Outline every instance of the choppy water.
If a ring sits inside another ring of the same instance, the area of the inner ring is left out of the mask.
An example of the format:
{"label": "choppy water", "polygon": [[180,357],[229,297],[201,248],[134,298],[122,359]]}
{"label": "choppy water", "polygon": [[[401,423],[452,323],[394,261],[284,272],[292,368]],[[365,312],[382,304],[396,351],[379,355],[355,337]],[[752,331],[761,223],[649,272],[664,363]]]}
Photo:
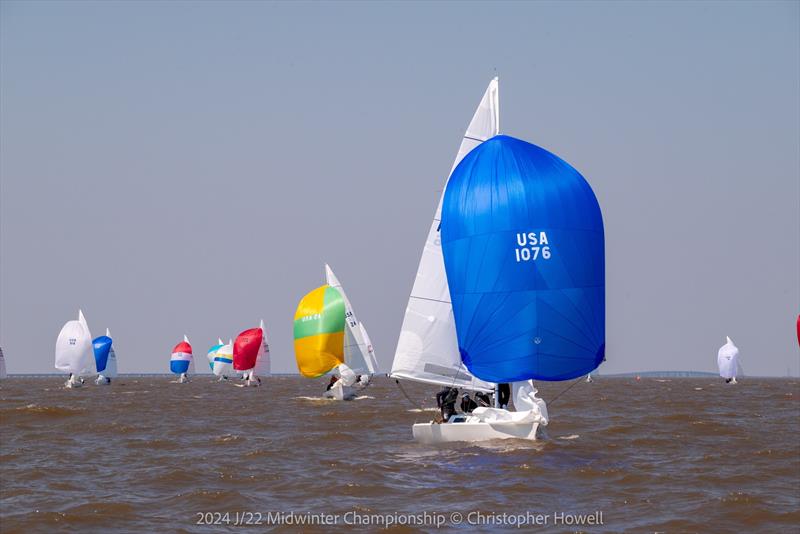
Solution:
{"label": "choppy water", "polygon": [[[267,523],[269,512],[338,514],[338,526],[369,514],[438,513],[443,516],[416,516],[428,524],[391,528],[395,531],[435,531],[432,522],[447,519],[442,528],[461,528],[494,514],[539,514],[545,525],[528,525],[528,532],[685,532],[790,531],[800,522],[800,383],[791,379],[745,379],[737,386],[727,386],[714,379],[599,379],[593,384],[580,383],[551,405],[547,439],[537,442],[509,441],[432,447],[411,440],[411,424],[429,420],[432,412],[414,410],[390,379],[378,379],[367,391],[369,398],[348,402],[315,400],[324,383],[295,377],[273,377],[261,388],[240,388],[199,376],[191,384],[179,385],[164,377],[121,377],[111,386],[64,390],[61,378],[12,378],[0,383],[0,529],[4,533],[66,530],[95,531],[241,531],[233,525],[239,511],[238,521]],[[563,524],[570,519],[556,514],[588,514],[601,510],[603,525],[578,527]],[[431,407],[433,388],[406,383],[405,390]],[[227,516],[205,516],[223,525],[197,526],[200,512],[231,513]],[[552,399],[566,384],[540,384],[544,399]],[[325,533],[332,528],[318,525],[293,529]],[[461,524],[454,524],[452,513],[461,513]],[[262,525],[257,530],[286,528]]]}

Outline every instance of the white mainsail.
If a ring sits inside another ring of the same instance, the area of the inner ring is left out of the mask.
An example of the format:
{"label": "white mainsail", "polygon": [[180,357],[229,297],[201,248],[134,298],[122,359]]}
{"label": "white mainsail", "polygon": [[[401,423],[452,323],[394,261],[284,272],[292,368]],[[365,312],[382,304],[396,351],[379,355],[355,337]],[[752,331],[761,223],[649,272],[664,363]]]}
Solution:
{"label": "white mainsail", "polygon": [[722,378],[729,379],[735,379],[737,375],[738,365],[738,359],[739,351],[730,338],[726,336],[726,344],[721,347],[718,352],[718,361],[719,373]]}
{"label": "white mainsail", "polygon": [[365,345],[366,349],[366,361],[368,366],[370,370],[370,374],[374,374],[377,372],[378,366],[373,347],[365,326],[363,322],[359,321],[359,328],[361,332]]}
{"label": "white mainsail", "polygon": [[326,283],[340,292],[345,304],[345,320],[346,324],[344,346],[344,355],[346,365],[355,372],[374,374],[377,368],[375,357],[371,345],[365,337],[365,330],[361,327],[350,302],[341,284],[328,264],[325,264]]}
{"label": "white mainsail", "polygon": [[76,376],[93,374],[95,364],[92,337],[83,313],[79,309],[79,319],[68,321],[61,330],[57,339],[55,351],[55,368],[66,373],[70,373]]}
{"label": "white mainsail", "polygon": [[260,327],[262,334],[262,343],[258,353],[254,367],[250,374],[251,379],[253,379],[257,376],[271,376],[271,368],[270,351],[265,327],[263,319],[260,322]]}
{"label": "white mainsail", "polygon": [[[427,237],[403,322],[390,376],[422,382],[490,392],[494,386],[473,376],[461,362],[448,286],[442,253],[439,230],[442,204],[445,188],[443,188],[434,218]],[[471,150],[499,133],[499,92],[498,78],[494,77],[487,88],[463,138],[451,172]]]}
{"label": "white mainsail", "polygon": [[[113,378],[117,377],[118,373],[117,368],[117,360],[115,350],[112,342],[112,345],[109,352],[105,370],[101,374],[105,377],[109,378]],[[110,338],[110,330],[107,328],[105,335]]]}
{"label": "white mainsail", "polygon": [[2,348],[0,348],[0,379],[4,379],[7,378],[7,374],[5,360]]}

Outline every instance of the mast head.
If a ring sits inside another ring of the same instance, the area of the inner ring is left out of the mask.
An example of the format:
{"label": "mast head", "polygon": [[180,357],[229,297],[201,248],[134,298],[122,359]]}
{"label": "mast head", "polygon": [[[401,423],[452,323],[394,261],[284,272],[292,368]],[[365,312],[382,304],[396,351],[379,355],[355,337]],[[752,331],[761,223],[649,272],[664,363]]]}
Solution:
{"label": "mast head", "polygon": [[110,338],[111,336],[110,337],[110,332],[109,328],[106,329],[106,333],[105,335]]}
{"label": "mast head", "polygon": [[184,334],[184,338],[183,336],[184,342],[189,343],[190,343],[187,335]]}
{"label": "mast head", "polygon": [[326,274],[326,282],[329,286],[336,287],[341,286],[341,285],[333,271],[327,263],[325,264]]}

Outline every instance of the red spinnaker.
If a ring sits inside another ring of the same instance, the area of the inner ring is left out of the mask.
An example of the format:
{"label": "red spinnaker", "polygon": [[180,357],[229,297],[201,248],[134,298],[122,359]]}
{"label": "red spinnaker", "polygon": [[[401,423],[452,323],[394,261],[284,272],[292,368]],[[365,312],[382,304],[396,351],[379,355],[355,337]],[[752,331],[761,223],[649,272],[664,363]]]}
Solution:
{"label": "red spinnaker", "polygon": [[182,341],[173,348],[172,353],[181,353],[192,354],[192,348],[190,344],[185,341]]}
{"label": "red spinnaker", "polygon": [[260,328],[254,328],[242,332],[237,337],[234,343],[233,350],[233,366],[236,371],[246,371],[254,368],[260,347],[261,347],[263,334]]}

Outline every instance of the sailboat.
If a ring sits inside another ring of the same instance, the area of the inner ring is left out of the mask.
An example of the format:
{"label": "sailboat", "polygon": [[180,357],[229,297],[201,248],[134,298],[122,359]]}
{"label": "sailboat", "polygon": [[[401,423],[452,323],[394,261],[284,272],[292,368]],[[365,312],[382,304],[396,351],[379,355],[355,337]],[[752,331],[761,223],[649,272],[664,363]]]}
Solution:
{"label": "sailboat", "polygon": [[[397,346],[389,377],[401,380],[409,380],[446,387],[456,387],[475,392],[491,393],[496,385],[482,380],[472,375],[461,362],[456,335],[456,329],[442,253],[440,235],[441,212],[444,195],[443,188],[423,249],[416,276],[405,313]],[[464,135],[451,170],[455,169],[465,155],[481,143],[499,133],[499,80],[495,77],[489,84],[474,114]]]}
{"label": "sailboat", "polygon": [[214,357],[214,361],[212,371],[215,376],[218,376],[220,381],[235,375],[235,372],[233,368],[233,342],[229,339],[228,343],[218,348]]}
{"label": "sailboat", "polygon": [[192,350],[188,337],[184,335],[183,340],[174,347],[171,355],[170,364],[170,369],[172,373],[179,375],[178,383],[185,383],[189,381],[188,375],[194,371],[194,366]]}
{"label": "sailboat", "polygon": [[270,374],[270,352],[263,320],[261,320],[259,327],[243,331],[237,337],[233,345],[233,369],[242,373],[246,386],[259,386],[261,382],[258,376],[265,376]]}
{"label": "sailboat", "polygon": [[218,342],[208,350],[207,355],[211,372],[213,373],[214,367],[214,359],[218,351],[224,344],[220,337],[218,338]]}
{"label": "sailboat", "polygon": [[92,337],[86,320],[81,310],[79,310],[78,319],[69,321],[63,326],[57,338],[55,350],[55,368],[70,375],[64,387],[72,388],[81,387],[84,382],[82,377],[92,374],[91,370],[94,366],[94,353],[92,343]]}
{"label": "sailboat", "polygon": [[98,385],[110,385],[111,379],[117,377],[117,361],[112,339],[108,327],[105,334],[93,340],[93,349],[95,360],[96,368],[98,375],[95,383]]}
{"label": "sailboat", "polygon": [[[548,424],[547,406],[538,396],[532,380],[559,381],[579,378],[593,371],[603,361],[605,349],[605,289],[603,224],[599,205],[589,184],[574,168],[553,154],[533,144],[504,135],[495,135],[473,147],[457,164],[449,178],[440,207],[441,223],[437,225],[449,298],[447,302],[455,327],[455,354],[450,353],[448,360],[485,384],[510,383],[515,411],[500,408],[495,394],[495,407],[478,407],[470,413],[453,416],[443,423],[414,424],[412,433],[417,440],[428,443],[515,438],[536,439],[538,428]],[[490,85],[487,95],[494,93],[496,111],[496,86]],[[462,379],[464,389],[477,389]],[[484,109],[493,109],[491,104],[479,107],[477,115]],[[498,123],[484,118],[477,124]],[[422,364],[425,371],[427,355],[423,353]],[[455,380],[445,386],[459,385]],[[467,137],[474,140],[468,128]]]}
{"label": "sailboat", "polygon": [[730,338],[726,336],[726,343],[719,349],[717,362],[720,376],[726,380],[726,383],[737,384],[736,377],[740,368],[738,363],[739,355],[739,351]]}
{"label": "sailboat", "polygon": [[326,265],[326,284],[310,292],[301,299],[295,315],[294,326],[294,342],[296,361],[301,375],[310,378],[316,378],[332,372],[339,376],[330,386],[323,396],[339,400],[353,399],[356,390],[367,386],[371,377],[377,370],[375,354],[365,328],[358,320],[340,283],[330,267]]}
{"label": "sailboat", "polygon": [[5,361],[4,355],[1,346],[0,349],[0,380],[7,378],[6,366]]}

